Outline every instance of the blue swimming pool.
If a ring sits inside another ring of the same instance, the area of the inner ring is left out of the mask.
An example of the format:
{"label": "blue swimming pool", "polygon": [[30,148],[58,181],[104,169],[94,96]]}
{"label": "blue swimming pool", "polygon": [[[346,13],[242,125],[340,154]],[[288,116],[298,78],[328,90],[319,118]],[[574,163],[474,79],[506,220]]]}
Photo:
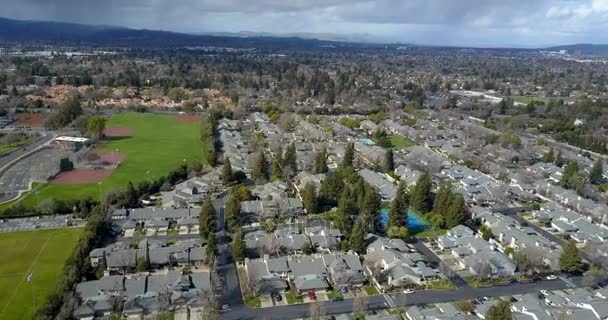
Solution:
{"label": "blue swimming pool", "polygon": [[[410,212],[408,212],[408,227],[411,229],[423,229],[427,227],[428,226],[427,224],[423,222],[418,220],[416,216]],[[382,209],[380,215],[380,221],[385,228],[388,222],[388,209]]]}
{"label": "blue swimming pool", "polygon": [[375,144],[373,140],[366,138],[361,138],[360,141],[367,145],[373,145]]}

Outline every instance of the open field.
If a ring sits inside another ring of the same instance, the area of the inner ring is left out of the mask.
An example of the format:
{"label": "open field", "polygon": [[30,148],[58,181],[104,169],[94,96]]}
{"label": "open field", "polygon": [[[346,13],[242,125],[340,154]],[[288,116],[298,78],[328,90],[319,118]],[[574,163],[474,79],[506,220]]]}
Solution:
{"label": "open field", "polygon": [[[42,230],[26,232],[6,233],[0,233],[0,258],[2,262],[0,266],[0,319],[28,319],[32,317],[34,310],[31,284],[33,283],[34,295],[37,307],[43,304],[47,296],[54,288],[62,271],[65,262],[71,254],[74,247],[82,231],[80,228],[70,228],[68,229]],[[33,282],[28,282],[26,278],[29,273],[33,274]]]}
{"label": "open field", "polygon": [[416,144],[407,138],[400,135],[389,135],[390,140],[393,147],[397,149],[401,149],[409,147],[414,145]]}
{"label": "open field", "polygon": [[[125,160],[114,170],[110,176],[101,180],[101,185],[94,183],[69,185],[69,184],[46,184],[38,190],[40,201],[52,197],[58,199],[75,199],[87,197],[99,197],[100,193],[105,194],[114,189],[126,187],[128,181],[138,182],[147,179],[154,179],[167,174],[181,164],[195,159],[202,160],[202,153],[199,140],[200,126],[199,122],[177,122],[174,116],[129,113],[115,115],[107,122],[106,127],[130,128],[132,132],[130,137],[115,137],[98,147],[98,151],[110,153],[117,152],[124,154]],[[36,206],[36,198],[34,194],[29,193],[22,202],[26,206]]]}

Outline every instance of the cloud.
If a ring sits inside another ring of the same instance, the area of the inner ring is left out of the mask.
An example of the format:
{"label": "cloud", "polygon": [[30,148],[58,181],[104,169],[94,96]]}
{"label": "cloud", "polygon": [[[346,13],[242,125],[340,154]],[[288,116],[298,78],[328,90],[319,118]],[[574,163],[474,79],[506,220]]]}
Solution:
{"label": "cloud", "polygon": [[608,26],[608,0],[19,0],[0,0],[0,15],[13,18],[63,21],[92,24],[118,25],[138,28],[161,29],[186,32],[250,31],[283,33],[306,32],[348,34],[367,34],[382,40],[436,44],[480,45],[499,46],[517,44],[527,46],[576,42],[608,42],[608,35],[604,32]]}

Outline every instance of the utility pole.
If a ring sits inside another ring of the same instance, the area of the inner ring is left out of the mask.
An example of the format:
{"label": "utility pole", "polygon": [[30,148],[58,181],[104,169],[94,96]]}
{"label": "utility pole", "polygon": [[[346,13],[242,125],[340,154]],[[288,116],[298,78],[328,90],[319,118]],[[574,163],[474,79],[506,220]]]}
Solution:
{"label": "utility pole", "polygon": [[34,314],[36,311],[36,303],[34,287],[33,280],[33,275],[31,272],[27,277],[27,281],[30,283],[32,295],[32,301],[34,309]]}

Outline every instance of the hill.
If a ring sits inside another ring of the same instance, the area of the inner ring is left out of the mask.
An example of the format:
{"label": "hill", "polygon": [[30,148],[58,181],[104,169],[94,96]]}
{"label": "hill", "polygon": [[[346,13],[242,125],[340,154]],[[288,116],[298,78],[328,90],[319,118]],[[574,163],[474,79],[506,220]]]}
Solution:
{"label": "hill", "polygon": [[579,53],[585,55],[604,56],[608,56],[608,45],[600,44],[601,45],[593,44],[574,44],[572,45],[567,45],[557,46],[548,48],[546,49],[552,51],[567,50],[568,53],[573,54]]}

